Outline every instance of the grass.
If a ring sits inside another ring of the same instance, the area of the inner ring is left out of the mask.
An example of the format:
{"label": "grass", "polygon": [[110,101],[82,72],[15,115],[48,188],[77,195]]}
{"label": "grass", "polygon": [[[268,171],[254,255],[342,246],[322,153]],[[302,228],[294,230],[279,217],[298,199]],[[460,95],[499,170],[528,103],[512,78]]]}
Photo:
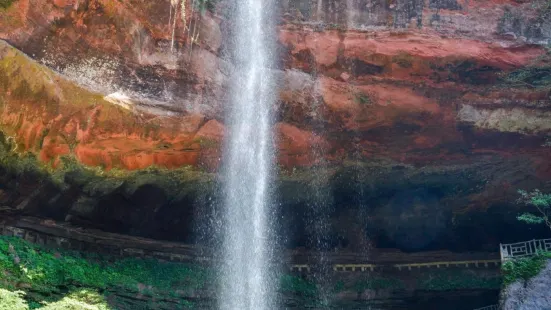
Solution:
{"label": "grass", "polygon": [[[4,276],[0,279],[1,299],[6,298],[10,304],[20,305],[19,299],[23,299],[28,305],[45,306],[41,309],[89,309],[80,304],[93,305],[97,309],[108,309],[103,301],[109,294],[137,296],[148,296],[152,299],[160,300],[165,299],[175,300],[180,307],[193,305],[183,295],[184,290],[188,292],[203,289],[210,279],[210,272],[205,268],[189,265],[134,258],[117,259],[112,257],[49,249],[31,244],[21,239],[10,237],[0,237],[0,273]],[[3,300],[0,310],[5,305]]]}
{"label": "grass", "polygon": [[551,257],[551,252],[542,252],[537,255],[530,257],[514,259],[503,264],[502,269],[504,284],[508,285],[515,282],[519,280],[528,280],[538,275],[542,270]]}

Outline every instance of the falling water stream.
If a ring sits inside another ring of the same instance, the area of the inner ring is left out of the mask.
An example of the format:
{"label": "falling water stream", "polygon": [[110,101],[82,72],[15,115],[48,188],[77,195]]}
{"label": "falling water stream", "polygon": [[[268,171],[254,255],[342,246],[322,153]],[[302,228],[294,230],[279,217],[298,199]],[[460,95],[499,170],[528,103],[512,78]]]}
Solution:
{"label": "falling water stream", "polygon": [[271,61],[269,36],[271,28],[268,24],[270,20],[267,16],[272,12],[268,0],[235,0],[233,6],[233,44],[232,49],[235,65],[231,95],[231,105],[227,116],[228,134],[223,162],[225,199],[222,256],[223,263],[219,309],[253,309],[258,310],[275,308],[274,291],[275,282],[272,277],[272,269],[270,265],[273,255],[274,236],[272,235],[270,189],[273,160],[272,118],[271,111],[273,104],[274,93],[270,67]]}

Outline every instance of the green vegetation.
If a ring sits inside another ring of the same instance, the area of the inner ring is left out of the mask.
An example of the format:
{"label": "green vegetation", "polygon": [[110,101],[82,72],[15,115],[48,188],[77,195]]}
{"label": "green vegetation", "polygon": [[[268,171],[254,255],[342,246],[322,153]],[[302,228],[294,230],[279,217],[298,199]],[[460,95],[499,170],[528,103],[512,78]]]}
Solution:
{"label": "green vegetation", "polygon": [[0,0],[0,9],[6,9],[10,7],[13,3],[14,2],[16,1],[14,0]]}
{"label": "green vegetation", "polygon": [[355,94],[355,100],[358,104],[363,105],[370,105],[374,103],[372,97],[368,94],[361,92]]}
{"label": "green vegetation", "polygon": [[[2,299],[0,310],[5,306],[4,298],[8,301],[11,309],[25,309],[25,303],[30,309],[39,308],[47,310],[70,309],[116,309],[121,296],[127,296],[139,299],[142,295],[148,300],[158,300],[168,299],[178,308],[193,306],[187,299],[183,292],[188,292],[203,289],[209,281],[210,275],[207,269],[189,265],[131,258],[117,259],[111,257],[48,249],[31,244],[21,239],[9,237],[0,237],[0,273],[4,275],[0,280],[0,299]],[[104,300],[114,300],[112,308],[108,307]],[[124,306],[119,309],[130,309]],[[82,304],[89,305],[84,308]]]}
{"label": "green vegetation", "polygon": [[518,280],[528,280],[533,277],[539,274],[551,257],[551,253],[547,252],[543,252],[531,257],[519,258],[509,261],[503,264],[502,268],[504,284],[507,285],[512,283]]}
{"label": "green vegetation", "polygon": [[540,224],[545,223],[551,230],[551,222],[550,218],[551,212],[551,194],[544,194],[537,190],[530,193],[525,191],[519,190],[519,194],[521,195],[519,202],[526,205],[534,207],[537,210],[538,214],[530,213],[524,213],[517,217],[518,220],[529,224]]}
{"label": "green vegetation", "polygon": [[296,276],[290,275],[285,275],[281,277],[280,284],[280,289],[284,292],[293,294],[301,297],[310,298],[316,297],[318,293],[318,289],[314,283],[302,278]]}
{"label": "green vegetation", "polygon": [[551,63],[549,63],[549,60],[545,60],[543,63],[530,65],[516,70],[506,74],[503,77],[504,82],[508,85],[519,87],[541,88],[546,89],[551,88]]}
{"label": "green vegetation", "polygon": [[405,68],[411,68],[413,65],[413,57],[409,54],[405,52],[400,52],[392,58],[392,61],[400,66],[400,67]]}
{"label": "green vegetation", "polygon": [[352,289],[358,293],[360,293],[368,289],[375,290],[386,289],[399,290],[405,288],[405,284],[398,279],[386,278],[375,277],[366,279],[362,280],[359,280],[353,284]]}
{"label": "green vegetation", "polygon": [[25,310],[29,309],[28,305],[23,298],[24,298],[25,293],[21,291],[17,291],[11,292],[4,289],[0,289],[0,310]]}
{"label": "green vegetation", "polygon": [[[551,89],[551,46],[547,46],[544,54],[535,59],[528,65],[507,73],[502,74],[501,77],[503,81],[507,86],[522,87],[526,87],[540,89]],[[547,15],[551,14],[551,0],[541,13]],[[509,14],[507,10],[505,14]]]}
{"label": "green vegetation", "polygon": [[347,30],[347,26],[342,24],[336,23],[329,23],[331,24],[327,24],[325,29],[321,28],[317,28],[320,30],[318,31],[322,31],[326,29],[329,30],[336,30],[340,32],[343,32]]}
{"label": "green vegetation", "polygon": [[90,310],[112,310],[107,304],[104,297],[99,294],[98,292],[85,289],[75,291],[67,295],[58,301],[43,303],[32,302],[27,303],[25,299],[27,294],[22,291],[11,292],[4,289],[0,289],[0,310],[27,310],[31,309],[54,310],[79,310],[83,309]]}
{"label": "green vegetation", "polygon": [[0,166],[7,172],[19,178],[26,177],[53,183],[61,189],[74,185],[82,187],[83,191],[91,196],[100,196],[120,187],[124,183],[130,192],[145,184],[153,184],[162,188],[171,197],[177,196],[183,192],[191,190],[194,185],[206,186],[213,180],[213,176],[188,166],[175,169],[170,169],[152,166],[145,169],[132,171],[118,169],[114,168],[107,171],[100,167],[87,167],[78,162],[73,156],[61,156],[61,165],[55,168],[48,164],[43,163],[32,153],[19,154],[14,139],[0,131]]}
{"label": "green vegetation", "polygon": [[194,141],[200,144],[201,148],[206,148],[204,149],[211,148],[216,148],[220,146],[220,141],[217,140],[212,138],[204,137],[199,137],[201,138],[196,138]]}
{"label": "green vegetation", "polygon": [[194,4],[194,9],[198,10],[199,11],[203,14],[205,11],[214,12],[217,4],[218,0],[195,0],[191,2]]}
{"label": "green vegetation", "polygon": [[448,269],[450,270],[432,271],[424,274],[419,280],[419,287],[428,290],[442,291],[445,290],[470,289],[498,289],[501,287],[502,281],[501,277],[496,275],[494,276],[484,276],[470,270],[460,270]]}
{"label": "green vegetation", "polygon": [[[62,310],[90,309],[95,310],[183,309],[195,306],[190,297],[196,296],[198,292],[211,289],[215,278],[212,270],[201,267],[185,264],[164,262],[156,260],[129,258],[119,258],[94,254],[44,248],[14,237],[0,237],[0,290],[0,310],[25,310],[29,309]],[[417,281],[416,287],[427,290],[482,289],[498,289],[501,284],[501,277],[492,275],[484,275],[468,270],[432,270],[422,274]],[[338,294],[342,292],[362,293],[366,290],[402,290],[409,286],[404,279],[369,275],[369,277],[337,281],[329,294]],[[280,292],[292,298],[301,305],[318,306],[324,301],[319,299],[320,286],[311,280],[292,275],[283,275],[280,280]],[[542,256],[535,259],[509,263],[504,266],[504,272],[508,277],[527,278],[538,273],[542,265]]]}

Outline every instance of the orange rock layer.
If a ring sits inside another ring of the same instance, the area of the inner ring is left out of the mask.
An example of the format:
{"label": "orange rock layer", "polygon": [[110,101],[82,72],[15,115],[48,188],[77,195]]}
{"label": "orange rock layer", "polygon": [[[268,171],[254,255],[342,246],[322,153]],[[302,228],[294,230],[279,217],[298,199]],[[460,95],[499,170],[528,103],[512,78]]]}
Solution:
{"label": "orange rock layer", "polygon": [[[279,165],[288,168],[315,165],[326,161],[340,163],[348,159],[370,160],[383,158],[407,164],[426,164],[442,160],[464,160],[475,152],[496,152],[502,154],[531,153],[536,161],[544,157],[547,149],[540,147],[545,127],[519,144],[511,146],[485,140],[517,116],[508,114],[513,107],[527,115],[535,113],[529,106],[530,102],[549,101],[546,90],[496,88],[502,74],[537,62],[545,52],[540,46],[501,41],[488,31],[481,31],[479,36],[449,35],[429,27],[423,18],[421,28],[364,30],[345,29],[320,31],[308,25],[286,22],[279,26],[278,40],[283,49],[281,59],[286,78],[298,71],[305,87],[282,87],[277,108],[279,115],[274,131]],[[172,168],[188,165],[216,171],[220,162],[225,128],[223,124],[224,82],[217,74],[223,61],[215,56],[220,47],[218,19],[209,15],[200,22],[203,32],[194,46],[194,53],[213,57],[199,66],[185,66],[182,59],[169,64],[165,60],[176,56],[150,50],[157,45],[141,41],[157,41],[164,44],[171,40],[171,30],[166,22],[170,7],[167,2],[90,0],[85,8],[80,1],[45,1],[34,7],[26,0],[19,0],[8,10],[0,13],[0,36],[32,51],[43,50],[34,40],[50,42],[43,49],[56,48],[54,52],[89,56],[78,48],[82,44],[100,56],[126,58],[125,68],[134,73],[144,68],[161,81],[177,81],[177,87],[198,94],[198,102],[208,101],[210,110],[204,113],[196,106],[167,117],[141,111],[128,111],[105,100],[101,96],[80,88],[8,47],[2,47],[4,105],[0,111],[1,129],[17,141],[17,152],[32,151],[43,161],[58,166],[60,156],[74,155],[82,164],[106,168],[141,169],[153,165]],[[465,20],[474,24],[497,23],[506,5],[517,5],[508,1],[484,1],[479,3],[461,2],[463,12],[443,11],[450,21]],[[179,20],[175,44],[186,47],[188,39]],[[490,114],[496,106],[504,107],[496,126]],[[522,123],[510,127],[510,134],[519,134]],[[461,108],[466,104],[475,105],[471,114]],[[545,107],[537,116],[540,121],[546,117]],[[488,118],[472,120],[478,127],[464,121],[468,118]],[[44,37],[44,29],[50,29],[51,36]],[[214,97],[201,97],[204,92]]]}

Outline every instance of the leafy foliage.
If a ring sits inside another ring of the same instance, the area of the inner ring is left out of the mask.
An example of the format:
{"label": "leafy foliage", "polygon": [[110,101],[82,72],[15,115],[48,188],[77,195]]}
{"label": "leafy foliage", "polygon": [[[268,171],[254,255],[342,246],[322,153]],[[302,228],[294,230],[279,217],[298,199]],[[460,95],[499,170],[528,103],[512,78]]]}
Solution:
{"label": "leafy foliage", "polygon": [[[43,309],[86,309],[77,305],[83,302],[90,304],[101,304],[102,296],[97,294],[115,291],[123,291],[130,294],[154,295],[172,293],[177,297],[176,288],[194,290],[202,288],[208,281],[209,274],[206,269],[188,265],[130,258],[122,259],[93,255],[84,256],[78,253],[65,251],[56,251],[33,245],[21,239],[9,237],[0,237],[0,274],[4,274],[0,281],[0,288],[11,290],[18,288],[26,288],[27,294],[24,298],[31,302],[42,304],[52,303],[52,296],[64,296],[61,300],[55,302],[64,302],[68,307],[48,308]],[[188,301],[181,299],[179,305],[189,305]]]}
{"label": "leafy foliage", "polygon": [[519,216],[516,218],[520,221],[530,224],[540,224],[544,222],[545,221],[543,217],[537,216],[533,214],[529,213],[524,213]]}
{"label": "leafy foliage", "polygon": [[520,258],[509,261],[503,264],[502,268],[504,283],[506,285],[510,284],[518,280],[527,280],[539,274],[545,266],[547,261],[551,258],[551,253],[545,252],[532,257]]}
{"label": "leafy foliage", "polygon": [[29,308],[23,298],[25,294],[21,291],[17,291],[11,292],[4,289],[0,289],[0,310],[28,310]]}
{"label": "leafy foliage", "polygon": [[545,223],[551,229],[551,222],[550,218],[551,212],[551,194],[543,194],[537,189],[530,193],[520,190],[518,191],[521,197],[518,202],[523,204],[535,207],[539,214],[529,213],[524,213],[517,217],[518,220],[524,222],[528,224],[538,224]]}

